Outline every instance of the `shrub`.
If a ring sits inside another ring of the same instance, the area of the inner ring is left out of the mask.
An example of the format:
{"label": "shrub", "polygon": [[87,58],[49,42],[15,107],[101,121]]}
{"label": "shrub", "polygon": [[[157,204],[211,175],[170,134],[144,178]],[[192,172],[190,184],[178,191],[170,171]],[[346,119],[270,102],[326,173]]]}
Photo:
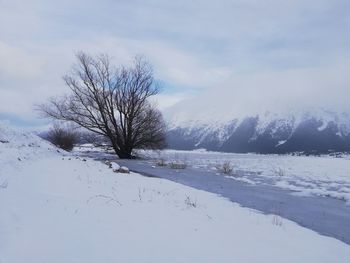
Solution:
{"label": "shrub", "polygon": [[65,127],[55,124],[49,131],[46,136],[48,141],[49,141],[58,147],[62,149],[67,151],[71,151],[72,150],[77,139],[77,135],[73,128]]}
{"label": "shrub", "polygon": [[272,222],[273,225],[278,226],[282,226],[283,224],[283,220],[280,216],[276,215],[273,215]]}
{"label": "shrub", "polygon": [[225,161],[224,163],[216,167],[219,170],[223,173],[226,174],[231,174],[233,171],[233,166],[230,161]]}
{"label": "shrub", "polygon": [[197,203],[196,201],[192,201],[190,197],[188,195],[185,200],[186,201],[184,201],[187,206],[188,207],[195,208],[197,207]]}
{"label": "shrub", "polygon": [[163,166],[161,167],[167,166],[167,164],[165,160],[166,159],[160,158],[162,159],[158,159],[156,163],[158,167],[159,166]]}

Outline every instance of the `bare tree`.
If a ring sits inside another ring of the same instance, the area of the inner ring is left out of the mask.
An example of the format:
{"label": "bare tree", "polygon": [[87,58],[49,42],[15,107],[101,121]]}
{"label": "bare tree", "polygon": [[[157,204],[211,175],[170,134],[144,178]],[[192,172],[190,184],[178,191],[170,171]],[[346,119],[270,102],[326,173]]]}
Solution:
{"label": "bare tree", "polygon": [[77,133],[75,132],[73,127],[67,127],[69,126],[63,127],[63,126],[56,123],[53,126],[44,137],[49,141],[59,147],[67,151],[71,151],[72,150],[77,139]]}
{"label": "bare tree", "polygon": [[58,98],[51,99],[49,103],[40,105],[39,109],[48,117],[55,119],[73,122],[90,131],[108,137],[115,152],[121,158],[132,158],[132,150],[136,148],[162,148],[165,144],[165,125],[161,113],[149,101],[150,97],[159,93],[159,89],[154,80],[152,67],[142,58],[135,58],[133,66],[116,68],[111,66],[110,59],[107,55],[92,57],[82,52],[76,55],[78,62],[73,68],[72,72],[64,77],[65,82],[71,91],[70,95]]}

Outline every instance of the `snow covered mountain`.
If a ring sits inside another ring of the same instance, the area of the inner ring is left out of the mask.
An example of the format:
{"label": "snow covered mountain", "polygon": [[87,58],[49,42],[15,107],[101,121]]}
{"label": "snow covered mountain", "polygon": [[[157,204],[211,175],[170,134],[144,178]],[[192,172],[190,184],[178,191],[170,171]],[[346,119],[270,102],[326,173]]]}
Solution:
{"label": "snow covered mountain", "polygon": [[184,118],[181,112],[167,114],[167,118],[169,122],[169,129],[167,134],[168,144],[169,148],[190,150],[188,149],[204,148],[208,150],[243,153],[248,152],[269,153],[307,152],[316,153],[326,153],[332,151],[350,151],[350,115],[347,113],[342,113],[320,109],[312,109],[301,111],[293,111],[274,113],[267,111],[263,114],[253,114],[243,117],[235,117],[231,118],[229,113],[221,118],[206,118],[198,119]]}

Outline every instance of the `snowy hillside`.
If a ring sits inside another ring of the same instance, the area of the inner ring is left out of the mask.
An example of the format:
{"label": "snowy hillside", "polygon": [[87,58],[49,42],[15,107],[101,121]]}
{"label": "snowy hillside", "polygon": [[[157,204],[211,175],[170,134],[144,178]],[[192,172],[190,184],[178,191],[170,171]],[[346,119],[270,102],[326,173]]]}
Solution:
{"label": "snowy hillside", "polygon": [[189,149],[204,148],[210,150],[232,152],[285,153],[298,151],[320,153],[326,153],[330,151],[350,151],[350,115],[347,113],[324,110],[318,108],[301,111],[286,111],[278,112],[262,111],[265,113],[257,113],[249,115],[236,117],[234,114],[227,113],[223,113],[221,117],[214,118],[210,113],[198,116],[199,120],[194,116],[186,115],[181,112],[174,111],[166,113],[169,124],[168,139],[169,148],[180,149]]}
{"label": "snowy hillside", "polygon": [[264,215],[232,203],[215,195],[156,178],[146,178],[134,173],[126,174],[115,173],[104,164],[90,159],[86,160],[58,150],[46,142],[32,135],[22,134],[0,125],[0,262],[4,263],[107,262],[274,262],[348,262],[350,257],[350,247],[335,239],[322,236],[276,215]]}

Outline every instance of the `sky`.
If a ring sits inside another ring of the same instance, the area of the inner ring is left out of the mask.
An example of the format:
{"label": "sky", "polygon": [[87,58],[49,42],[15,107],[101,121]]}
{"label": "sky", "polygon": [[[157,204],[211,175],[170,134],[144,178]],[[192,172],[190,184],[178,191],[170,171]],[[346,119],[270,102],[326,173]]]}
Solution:
{"label": "sky", "polygon": [[80,50],[93,54],[105,53],[110,55],[116,65],[128,64],[136,54],[145,56],[154,67],[155,76],[163,86],[163,92],[155,98],[160,108],[166,113],[177,113],[196,118],[215,118],[231,115],[243,115],[268,109],[277,111],[283,108],[325,107],[349,112],[350,78],[350,0],[218,0],[214,1],[182,0],[174,1],[148,0],[64,0],[60,1],[38,0],[0,0],[0,119],[8,121],[14,125],[26,127],[39,127],[48,121],[39,118],[34,105],[45,102],[48,98],[68,93],[61,76],[69,71],[75,60],[74,54]]}

